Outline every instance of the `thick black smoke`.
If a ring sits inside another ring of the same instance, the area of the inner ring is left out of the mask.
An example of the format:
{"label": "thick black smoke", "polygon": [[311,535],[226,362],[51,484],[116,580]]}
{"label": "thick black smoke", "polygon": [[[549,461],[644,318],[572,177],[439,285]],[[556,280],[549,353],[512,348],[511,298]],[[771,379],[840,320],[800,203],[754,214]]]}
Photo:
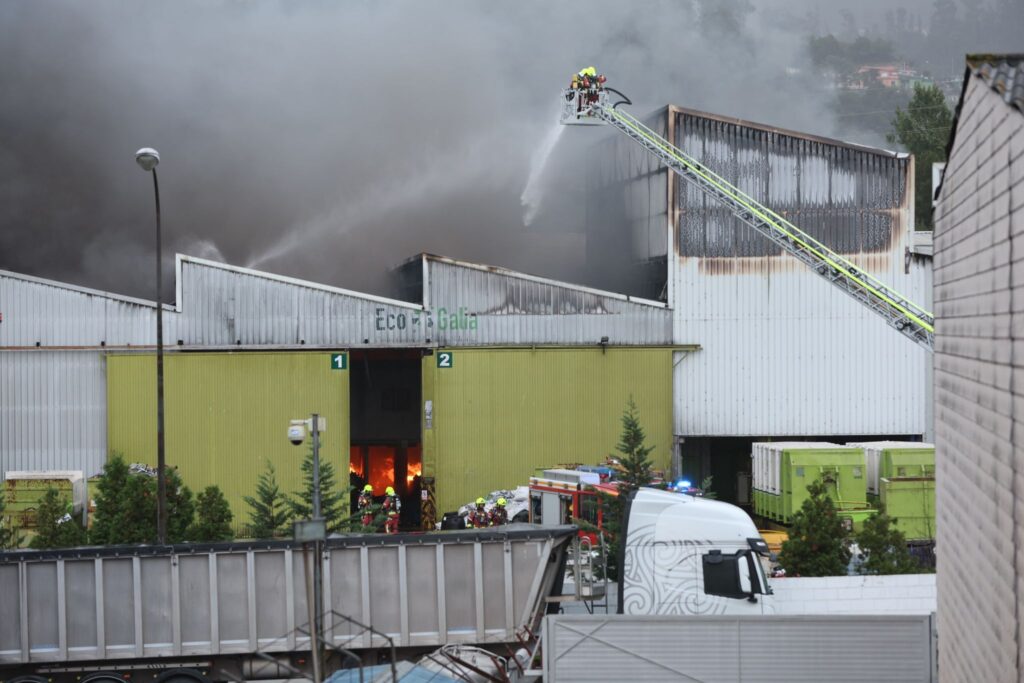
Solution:
{"label": "thick black smoke", "polygon": [[583,264],[580,150],[608,131],[570,129],[562,135],[540,184],[540,211],[527,228],[520,199],[536,152],[554,124],[557,93],[574,70],[594,63],[637,102],[634,111],[642,114],[670,102],[822,134],[834,134],[826,87],[800,75],[808,28],[790,3],[770,2],[759,8],[742,0],[639,2],[311,2],[74,2],[7,0],[0,9],[0,267],[145,297],[152,297],[153,203],[151,180],[132,161],[137,147],[159,148],[167,268],[175,250],[366,291],[385,291],[386,269],[423,250],[563,277],[601,283]]}

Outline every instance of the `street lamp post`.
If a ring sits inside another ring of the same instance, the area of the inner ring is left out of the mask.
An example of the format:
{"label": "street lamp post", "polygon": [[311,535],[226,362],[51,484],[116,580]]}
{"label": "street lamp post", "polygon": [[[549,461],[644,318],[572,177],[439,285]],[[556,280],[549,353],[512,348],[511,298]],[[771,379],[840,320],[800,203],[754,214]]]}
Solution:
{"label": "street lamp post", "polygon": [[167,526],[165,459],[164,406],[163,337],[162,302],[162,271],[161,266],[162,256],[160,200],[156,168],[160,158],[157,150],[150,148],[142,148],[136,152],[136,161],[143,170],[152,173],[154,187],[156,214],[156,309],[157,331],[157,482],[158,486],[157,497],[157,535],[159,544],[165,544],[167,540]]}

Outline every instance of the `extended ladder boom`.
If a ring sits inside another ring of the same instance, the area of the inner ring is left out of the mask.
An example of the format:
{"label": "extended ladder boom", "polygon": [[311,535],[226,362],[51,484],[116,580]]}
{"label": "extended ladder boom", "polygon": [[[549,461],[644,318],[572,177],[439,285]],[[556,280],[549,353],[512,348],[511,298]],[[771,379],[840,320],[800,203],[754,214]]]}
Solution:
{"label": "extended ladder boom", "polygon": [[802,261],[818,274],[884,318],[887,323],[928,350],[934,350],[934,317],[931,313],[903,296],[806,233],[789,221],[743,192],[630,115],[609,104],[609,91],[596,85],[588,88],[577,87],[565,90],[561,123],[574,124],[603,122],[611,125],[646,149],[679,175],[707,195],[728,207],[735,216],[790,254]]}

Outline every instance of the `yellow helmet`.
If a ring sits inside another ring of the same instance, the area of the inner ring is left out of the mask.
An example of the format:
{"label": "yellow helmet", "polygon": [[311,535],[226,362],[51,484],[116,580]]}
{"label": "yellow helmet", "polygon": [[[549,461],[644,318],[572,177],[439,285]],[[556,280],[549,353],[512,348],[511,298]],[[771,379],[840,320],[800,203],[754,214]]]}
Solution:
{"label": "yellow helmet", "polygon": [[372,485],[368,484],[366,484],[363,489],[364,492],[368,493],[372,493],[373,489]]}
{"label": "yellow helmet", "polygon": [[500,506],[505,506],[507,502],[505,498],[504,497],[500,497],[497,501],[497,505]]}
{"label": "yellow helmet", "polygon": [[395,491],[393,487],[389,486],[386,489],[386,494],[387,496],[391,496],[395,495]]}
{"label": "yellow helmet", "polygon": [[480,506],[485,504],[485,499],[482,497],[478,497],[476,500],[476,505]]}

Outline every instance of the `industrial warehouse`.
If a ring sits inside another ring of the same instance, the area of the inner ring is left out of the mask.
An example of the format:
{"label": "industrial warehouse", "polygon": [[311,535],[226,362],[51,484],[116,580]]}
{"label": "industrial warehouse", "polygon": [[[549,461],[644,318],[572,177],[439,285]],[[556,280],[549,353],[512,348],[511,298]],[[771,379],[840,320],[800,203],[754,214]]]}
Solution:
{"label": "industrial warehouse", "polygon": [[620,683],[624,681],[998,683],[1024,682],[1024,530],[1019,350],[1024,228],[1024,2],[989,0],[805,3],[771,1],[654,3],[288,2],[83,3],[36,0],[0,4],[0,366],[0,683]]}
{"label": "industrial warehouse", "polygon": [[[317,413],[326,417],[325,456],[338,470],[380,488],[393,485],[406,502],[402,518],[407,527],[431,526],[447,511],[491,490],[515,488],[543,467],[600,461],[615,450],[623,408],[634,399],[658,469],[699,480],[710,475],[722,500],[751,504],[751,445],[769,440],[856,442],[930,439],[930,355],[733,216],[624,139],[614,138],[597,147],[588,182],[599,202],[590,210],[615,220],[588,220],[587,244],[611,244],[634,265],[641,297],[593,289],[495,267],[426,254],[408,259],[391,273],[402,299],[379,297],[183,255],[177,256],[174,305],[165,305],[167,460],[193,489],[217,483],[239,519],[266,463],[273,463],[284,491],[299,486],[302,453],[283,438],[289,420]],[[49,469],[98,473],[111,452],[136,462],[155,463],[154,305],[150,302],[0,271],[0,456],[0,470]],[[671,106],[648,119],[648,124],[702,164],[806,229],[862,269],[928,307],[931,299],[931,233],[914,233],[913,168],[909,156]]]}

